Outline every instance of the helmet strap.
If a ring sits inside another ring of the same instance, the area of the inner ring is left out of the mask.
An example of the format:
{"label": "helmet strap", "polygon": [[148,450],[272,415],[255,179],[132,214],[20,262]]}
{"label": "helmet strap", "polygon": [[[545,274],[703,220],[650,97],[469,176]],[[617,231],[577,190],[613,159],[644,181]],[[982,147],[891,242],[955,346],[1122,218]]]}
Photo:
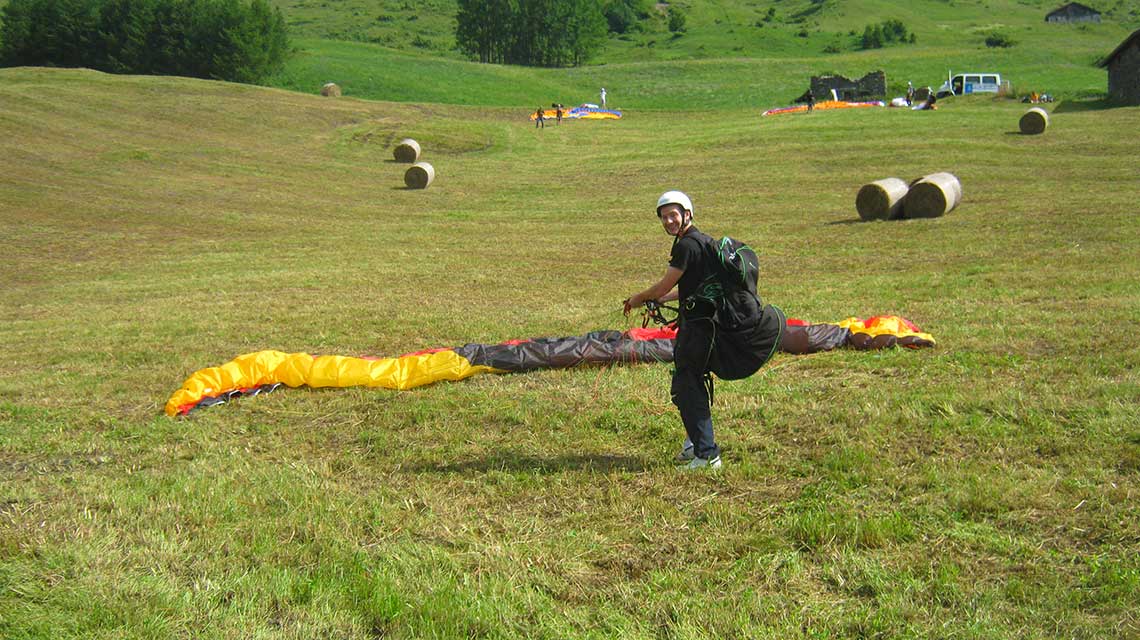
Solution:
{"label": "helmet strap", "polygon": [[688,210],[684,210],[681,224],[675,237],[679,239],[684,233],[692,224],[692,213]]}

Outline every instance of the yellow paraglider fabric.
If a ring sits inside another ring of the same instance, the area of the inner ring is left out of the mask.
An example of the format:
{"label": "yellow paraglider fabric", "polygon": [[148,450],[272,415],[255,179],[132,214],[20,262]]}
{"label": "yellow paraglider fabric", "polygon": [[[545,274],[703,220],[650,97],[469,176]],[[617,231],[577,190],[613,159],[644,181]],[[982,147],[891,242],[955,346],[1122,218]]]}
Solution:
{"label": "yellow paraglider fabric", "polygon": [[874,337],[882,335],[892,335],[900,338],[913,337],[928,341],[932,345],[936,343],[932,335],[919,331],[917,327],[904,318],[897,316],[876,316],[864,320],[856,317],[850,317],[835,324],[854,333],[862,333]]}
{"label": "yellow paraglider fabric", "polygon": [[366,359],[332,355],[323,356],[267,350],[242,355],[223,365],[199,370],[187,379],[165,404],[165,414],[172,416],[182,413],[184,407],[192,406],[202,398],[237,389],[247,389],[266,384],[282,383],[291,387],[307,386],[316,388],[362,386],[404,390],[443,380],[461,380],[480,373],[503,373],[492,367],[472,365],[467,359],[450,350],[404,356],[397,358]]}

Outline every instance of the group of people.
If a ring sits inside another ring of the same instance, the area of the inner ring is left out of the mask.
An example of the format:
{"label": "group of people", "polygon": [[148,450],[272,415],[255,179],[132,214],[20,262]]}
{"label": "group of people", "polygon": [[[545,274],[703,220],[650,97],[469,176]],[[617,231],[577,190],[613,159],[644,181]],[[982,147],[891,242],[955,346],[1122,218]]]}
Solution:
{"label": "group of people", "polygon": [[[535,113],[535,120],[536,128],[544,128],[546,119],[545,110],[543,107],[539,107]],[[560,125],[564,112],[564,108],[562,104],[556,103],[551,106],[555,109],[556,124]]]}
{"label": "group of people", "polygon": [[[539,107],[535,113],[535,122],[536,128],[545,128],[545,119],[547,119],[545,108]],[[565,109],[563,104],[555,103],[551,105],[555,112],[556,124],[560,124],[564,114]],[[607,97],[607,91],[603,86],[600,91],[600,105],[602,109],[606,109]]]}

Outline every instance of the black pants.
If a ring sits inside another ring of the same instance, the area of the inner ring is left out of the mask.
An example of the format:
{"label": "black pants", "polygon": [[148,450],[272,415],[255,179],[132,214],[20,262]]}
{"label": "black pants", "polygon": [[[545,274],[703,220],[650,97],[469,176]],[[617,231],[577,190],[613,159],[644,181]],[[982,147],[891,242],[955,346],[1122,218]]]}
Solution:
{"label": "black pants", "polygon": [[714,440],[709,391],[705,383],[707,373],[711,371],[723,379],[741,379],[752,375],[772,357],[781,341],[786,325],[785,315],[777,306],[765,305],[759,313],[756,323],[750,327],[729,331],[722,329],[713,319],[711,309],[682,316],[674,348],[674,371],[671,388],[672,401],[678,408],[689,439],[693,442],[695,455],[705,459],[712,459],[719,455],[720,451]]}
{"label": "black pants", "polygon": [[671,386],[671,400],[678,408],[688,437],[693,444],[695,456],[708,460],[719,456],[720,451],[714,440],[713,428],[708,390],[705,385],[705,379],[716,336],[716,327],[712,319],[707,317],[682,318],[674,349],[674,369]]}

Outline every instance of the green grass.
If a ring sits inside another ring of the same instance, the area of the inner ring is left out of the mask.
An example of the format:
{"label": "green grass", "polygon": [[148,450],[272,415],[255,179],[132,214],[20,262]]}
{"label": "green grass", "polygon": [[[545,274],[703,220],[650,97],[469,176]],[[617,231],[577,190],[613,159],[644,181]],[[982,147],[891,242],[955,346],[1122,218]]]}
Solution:
{"label": "green grass", "polygon": [[[646,21],[644,30],[622,36],[612,35],[591,65],[571,69],[530,69],[468,63],[454,48],[454,3],[441,0],[413,5],[404,1],[319,3],[308,1],[280,3],[295,36],[298,53],[271,85],[314,94],[325,82],[338,82],[348,95],[379,100],[535,108],[538,104],[597,102],[599,87],[607,87],[611,104],[624,109],[762,109],[787,104],[806,89],[810,76],[836,72],[853,78],[878,69],[886,71],[890,95],[902,95],[908,81],[937,88],[951,71],[996,71],[1012,83],[1015,93],[1045,92],[1068,99],[1101,97],[1106,91],[1105,71],[1094,66],[1140,24],[1140,9],[1121,3],[1099,5],[1105,22],[1092,25],[1049,25],[1043,19],[1056,3],[1025,0],[956,1],[920,0],[907,4],[877,0],[810,2],[680,2],[689,17],[689,30],[679,37],[667,32],[663,15]],[[865,25],[898,18],[917,35],[917,43],[861,52],[854,43]],[[1010,49],[986,48],[984,38],[996,29],[1017,43]],[[777,19],[767,24],[761,20],[769,7],[776,7]]]}
{"label": "green grass", "polygon": [[[1071,102],[1054,105],[1052,127],[1040,137],[1015,134],[1024,105],[981,97],[947,102],[938,112],[868,110],[758,119],[750,109],[647,111],[618,122],[567,122],[538,132],[513,109],[338,100],[231,84],[62,70],[0,70],[0,128],[9,149],[0,159],[0,517],[0,637],[123,637],[806,637],[1118,638],[1139,633],[1140,354],[1134,337],[1140,303],[1134,138],[1140,109]],[[701,228],[745,239],[762,252],[763,295],[792,315],[821,322],[877,313],[904,314],[940,340],[935,350],[782,355],[750,380],[719,384],[714,412],[727,466],[719,475],[680,476],[668,462],[683,435],[667,394],[668,366],[590,368],[477,378],[400,393],[359,389],[279,392],[171,421],[160,414],[167,398],[191,372],[261,348],[383,357],[428,347],[626,327],[619,301],[659,276],[669,246],[650,209],[658,193],[672,187],[690,192]],[[862,183],[892,175],[908,179],[940,169],[960,176],[965,201],[943,219],[859,224],[853,197]],[[418,139],[439,176],[425,192],[404,190],[391,145],[405,135]]]}

